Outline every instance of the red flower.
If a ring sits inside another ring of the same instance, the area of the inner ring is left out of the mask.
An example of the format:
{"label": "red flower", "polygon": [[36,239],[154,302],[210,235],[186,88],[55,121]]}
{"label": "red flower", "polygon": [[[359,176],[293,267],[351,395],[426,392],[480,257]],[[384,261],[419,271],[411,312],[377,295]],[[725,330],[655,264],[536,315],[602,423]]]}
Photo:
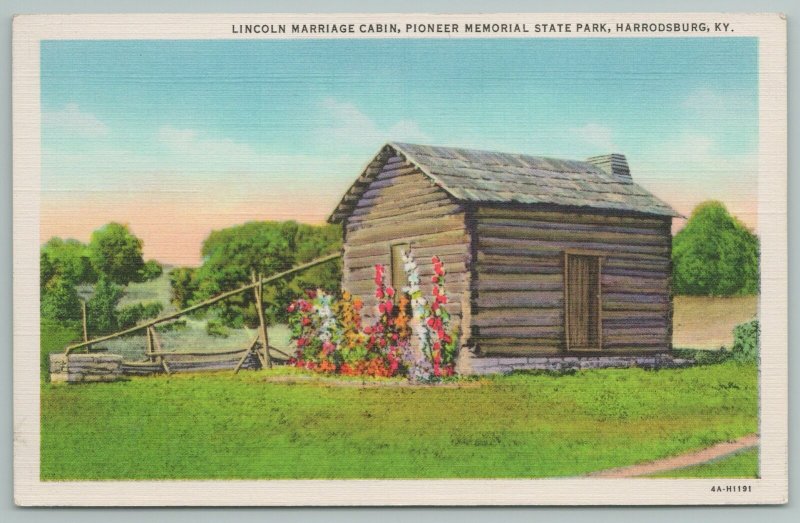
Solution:
{"label": "red flower", "polygon": [[385,298],[384,297],[384,293],[382,288],[377,286],[375,294],[376,298],[381,299]]}
{"label": "red flower", "polygon": [[386,314],[391,314],[393,309],[393,303],[391,302],[385,302],[385,310]]}
{"label": "red flower", "polygon": [[382,302],[378,304],[378,309],[381,314],[385,314],[386,312],[386,303]]}
{"label": "red flower", "polygon": [[427,321],[428,326],[429,326],[433,327],[435,323],[435,319],[433,317],[429,317]]}
{"label": "red flower", "polygon": [[316,298],[317,294],[315,290],[311,289],[310,289],[306,291],[306,292],[309,298],[312,299]]}
{"label": "red flower", "polygon": [[366,326],[365,328],[364,326],[363,332],[368,335],[372,333],[373,331],[372,327],[368,326]]}
{"label": "red flower", "polygon": [[299,348],[301,348],[307,345],[308,341],[306,338],[302,337],[298,339],[296,343]]}
{"label": "red flower", "polygon": [[301,321],[303,326],[307,326],[311,324],[311,319],[308,317],[303,317]]}
{"label": "red flower", "polygon": [[389,297],[393,297],[395,294],[395,290],[390,286],[389,285],[386,289],[386,293]]}
{"label": "red flower", "polygon": [[294,302],[290,304],[287,309],[290,313],[294,312],[296,308],[296,303]]}

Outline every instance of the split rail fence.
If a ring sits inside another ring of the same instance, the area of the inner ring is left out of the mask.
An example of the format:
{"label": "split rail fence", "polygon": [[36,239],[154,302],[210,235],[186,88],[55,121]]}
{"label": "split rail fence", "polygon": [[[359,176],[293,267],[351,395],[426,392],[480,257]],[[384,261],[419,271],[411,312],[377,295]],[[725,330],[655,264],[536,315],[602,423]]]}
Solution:
{"label": "split rail fence", "polygon": [[[204,301],[183,309],[117,332],[92,339],[87,339],[84,315],[84,341],[65,348],[65,356],[81,350],[92,353],[92,346],[114,339],[145,331],[145,361],[123,361],[122,365],[124,374],[150,374],[164,371],[168,374],[176,371],[197,370],[215,370],[233,367],[235,373],[243,368],[272,367],[273,359],[270,352],[281,354],[288,358],[289,354],[269,345],[267,324],[264,313],[263,296],[263,286],[277,280],[339,258],[342,254],[336,253],[306,263],[267,277],[251,275],[252,282],[233,290],[225,292]],[[214,351],[163,351],[155,327],[208,307],[225,299],[253,290],[259,323],[256,335],[246,348]]]}

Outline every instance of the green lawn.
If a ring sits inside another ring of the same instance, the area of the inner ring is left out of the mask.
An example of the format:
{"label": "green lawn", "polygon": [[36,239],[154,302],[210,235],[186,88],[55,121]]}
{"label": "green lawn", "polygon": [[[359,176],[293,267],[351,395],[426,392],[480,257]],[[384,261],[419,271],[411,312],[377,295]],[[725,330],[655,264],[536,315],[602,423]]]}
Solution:
{"label": "green lawn", "polygon": [[[425,387],[341,387],[315,383],[266,383],[267,371],[140,378],[109,384],[67,385],[42,384],[41,477],[45,480],[94,479],[345,478],[414,478],[571,476],[658,459],[757,432],[757,367],[728,363],[669,370],[613,369],[579,372],[571,375],[519,374],[466,382],[463,388]],[[275,369],[272,374],[293,372],[289,369]]]}
{"label": "green lawn", "polygon": [[652,475],[651,477],[670,478],[759,478],[759,452],[757,448],[754,448],[734,454],[718,460],[705,464],[687,467]]}

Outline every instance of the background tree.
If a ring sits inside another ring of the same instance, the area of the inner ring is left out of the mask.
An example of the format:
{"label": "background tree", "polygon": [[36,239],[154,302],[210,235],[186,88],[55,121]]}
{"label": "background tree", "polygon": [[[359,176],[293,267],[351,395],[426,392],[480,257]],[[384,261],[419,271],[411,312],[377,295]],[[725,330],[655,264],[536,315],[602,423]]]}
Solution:
{"label": "background tree", "polygon": [[42,283],[46,284],[49,279],[57,275],[74,285],[85,283],[94,283],[97,279],[97,274],[93,268],[88,247],[79,241],[71,239],[64,240],[58,237],[54,237],[42,246],[40,253]]}
{"label": "background tree", "polygon": [[81,303],[74,284],[65,278],[60,276],[56,275],[40,288],[40,305],[41,315],[43,319],[54,320],[60,322],[64,322],[77,321],[81,319]]}
{"label": "background tree", "polygon": [[717,201],[709,201],[700,204],[696,207],[686,225],[673,239],[672,255],[673,265],[673,283],[675,292],[679,294],[717,296],[723,296],[755,294],[759,292],[759,239],[737,219],[729,214],[724,205]]}
{"label": "background tree", "polygon": [[97,273],[105,275],[111,282],[123,285],[139,280],[139,273],[144,267],[144,261],[142,255],[143,242],[129,231],[128,227],[119,223],[111,222],[92,233],[91,239],[88,247],[92,265]]}
{"label": "background tree", "polygon": [[[234,289],[251,282],[251,272],[268,276],[323,255],[338,251],[341,247],[341,229],[337,226],[316,226],[287,222],[252,222],[212,232],[202,245],[203,265],[195,270],[183,268],[173,270],[171,276],[173,301],[179,306],[186,306],[203,300],[225,291]],[[284,321],[286,317],[285,306],[305,289],[321,287],[333,291],[338,290],[342,268],[333,262],[304,272],[297,276],[265,286],[264,299],[267,314],[271,321]],[[235,327],[256,325],[257,316],[251,293],[244,293],[226,300],[215,307],[215,311],[225,325]]]}
{"label": "background tree", "polygon": [[87,317],[90,331],[94,334],[101,334],[113,332],[118,328],[117,313],[117,306],[124,294],[123,287],[114,283],[105,275],[102,274],[95,287],[93,296],[87,303]]}

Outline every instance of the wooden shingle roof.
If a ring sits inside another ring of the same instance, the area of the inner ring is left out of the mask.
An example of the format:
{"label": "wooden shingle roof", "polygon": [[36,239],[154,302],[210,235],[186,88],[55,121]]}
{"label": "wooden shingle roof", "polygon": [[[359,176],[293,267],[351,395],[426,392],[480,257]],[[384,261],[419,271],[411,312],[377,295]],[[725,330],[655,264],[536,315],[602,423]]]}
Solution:
{"label": "wooden shingle roof", "polygon": [[[588,161],[565,160],[526,155],[401,143],[388,143],[379,152],[347,192],[327,221],[337,224],[352,212],[361,196],[391,156],[399,155],[418,167],[420,171],[457,200],[467,202],[506,203],[557,206],[638,213],[663,216],[681,216],[668,205],[631,180],[630,176],[615,175]],[[622,155],[613,155],[624,160]]]}

